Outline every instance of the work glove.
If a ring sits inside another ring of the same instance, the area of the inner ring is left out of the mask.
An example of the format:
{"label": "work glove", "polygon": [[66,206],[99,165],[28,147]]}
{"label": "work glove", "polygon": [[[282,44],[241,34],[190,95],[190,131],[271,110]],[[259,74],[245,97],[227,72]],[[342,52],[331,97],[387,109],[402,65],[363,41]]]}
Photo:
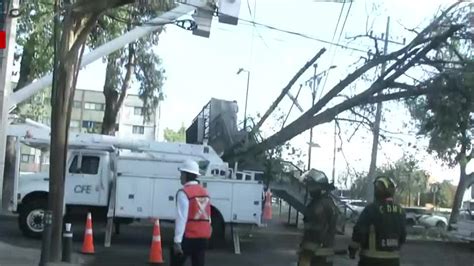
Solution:
{"label": "work glove", "polygon": [[184,253],[183,251],[180,243],[174,243],[173,250],[175,255],[183,255]]}

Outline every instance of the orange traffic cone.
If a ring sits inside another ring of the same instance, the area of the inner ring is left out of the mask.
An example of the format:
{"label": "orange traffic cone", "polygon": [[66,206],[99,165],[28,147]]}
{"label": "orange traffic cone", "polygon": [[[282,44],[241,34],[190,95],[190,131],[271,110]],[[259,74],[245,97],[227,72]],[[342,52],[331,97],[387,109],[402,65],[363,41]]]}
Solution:
{"label": "orange traffic cone", "polygon": [[159,221],[160,220],[156,219],[154,224],[152,241],[149,259],[149,263],[156,264],[160,264],[164,263],[162,253],[161,238],[160,227]]}
{"label": "orange traffic cone", "polygon": [[272,219],[272,193],[268,190],[265,194],[265,203],[263,212],[263,216],[264,220],[269,221]]}
{"label": "orange traffic cone", "polygon": [[94,246],[93,239],[92,220],[91,213],[88,213],[87,218],[85,232],[84,236],[84,240],[82,248],[82,253],[85,254],[94,254],[95,251]]}

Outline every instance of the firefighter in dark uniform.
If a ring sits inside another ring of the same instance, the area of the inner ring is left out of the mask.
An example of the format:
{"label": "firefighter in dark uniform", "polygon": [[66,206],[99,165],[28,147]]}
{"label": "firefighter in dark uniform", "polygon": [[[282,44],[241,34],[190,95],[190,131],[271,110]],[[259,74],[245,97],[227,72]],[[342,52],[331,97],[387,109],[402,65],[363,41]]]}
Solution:
{"label": "firefighter in dark uniform", "polygon": [[396,186],[394,182],[391,178],[384,176],[378,176],[374,182],[374,189],[375,201],[367,206],[362,212],[353,230],[352,242],[349,247],[349,255],[354,260],[356,252],[360,249],[359,259],[359,266],[400,266],[400,256],[399,252],[406,239],[405,216],[404,209],[393,201]]}
{"label": "firefighter in dark uniform", "polygon": [[329,183],[327,178],[324,174],[315,172],[310,172],[306,179],[308,190],[311,196],[311,200],[305,209],[304,218],[304,233],[302,242],[300,248],[298,266],[333,266],[334,246],[338,213],[336,205],[329,195],[330,191],[334,189],[333,185]]}

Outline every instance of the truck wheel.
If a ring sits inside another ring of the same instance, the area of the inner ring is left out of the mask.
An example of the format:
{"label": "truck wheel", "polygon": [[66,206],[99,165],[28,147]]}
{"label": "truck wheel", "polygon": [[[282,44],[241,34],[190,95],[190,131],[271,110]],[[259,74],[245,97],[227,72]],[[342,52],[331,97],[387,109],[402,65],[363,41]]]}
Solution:
{"label": "truck wheel", "polygon": [[436,226],[438,229],[445,230],[447,226],[443,221],[440,221],[436,223]]}
{"label": "truck wheel", "polygon": [[19,214],[19,227],[22,232],[26,237],[35,238],[41,238],[43,230],[43,222],[44,212],[47,207],[47,201],[44,199],[36,199],[31,201],[26,202],[22,207]]}
{"label": "truck wheel", "polygon": [[209,242],[209,248],[213,249],[214,248],[221,246],[224,242],[225,238],[225,223],[222,217],[218,213],[214,214],[214,211],[211,216],[211,221],[212,233],[211,238]]}

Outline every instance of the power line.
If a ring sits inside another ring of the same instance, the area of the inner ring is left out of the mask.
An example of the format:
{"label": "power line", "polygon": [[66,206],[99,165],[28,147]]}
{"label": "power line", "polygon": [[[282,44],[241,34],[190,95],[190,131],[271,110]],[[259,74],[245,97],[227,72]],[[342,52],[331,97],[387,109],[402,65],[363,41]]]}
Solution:
{"label": "power line", "polygon": [[[337,44],[339,44],[346,25],[347,20],[350,13],[353,2],[354,1],[351,1],[345,17],[344,22],[339,35],[337,42]],[[320,91],[319,99],[321,99],[322,96],[325,89],[330,72],[328,72],[328,73],[324,78],[323,85]],[[335,49],[332,54],[331,58],[331,62],[330,65],[333,65],[335,58],[335,56],[337,49]],[[344,5],[346,2],[345,0]],[[342,8],[341,11],[342,13]]]}
{"label": "power line", "polygon": [[[339,15],[334,32],[332,37],[331,42],[334,42],[334,39],[337,32],[337,30],[339,26],[340,20],[342,16],[343,11],[346,3],[346,1],[344,1],[340,11],[339,14]],[[331,46],[330,49],[332,48]]]}
{"label": "power line", "polygon": [[[315,41],[335,46],[346,49],[364,53],[367,53],[367,50],[363,50],[358,48],[348,46],[337,43],[332,42],[334,41],[329,41],[314,37],[307,34],[283,29],[277,27],[262,23],[245,19],[241,18],[237,18],[239,21],[247,23],[251,25],[252,26],[257,25],[255,26],[260,26],[268,29],[284,33],[297,36]],[[228,15],[226,16],[230,16],[232,15],[216,12],[218,13],[213,16],[217,16],[219,14]],[[187,4],[185,5],[187,5],[198,8],[198,6]]]}

